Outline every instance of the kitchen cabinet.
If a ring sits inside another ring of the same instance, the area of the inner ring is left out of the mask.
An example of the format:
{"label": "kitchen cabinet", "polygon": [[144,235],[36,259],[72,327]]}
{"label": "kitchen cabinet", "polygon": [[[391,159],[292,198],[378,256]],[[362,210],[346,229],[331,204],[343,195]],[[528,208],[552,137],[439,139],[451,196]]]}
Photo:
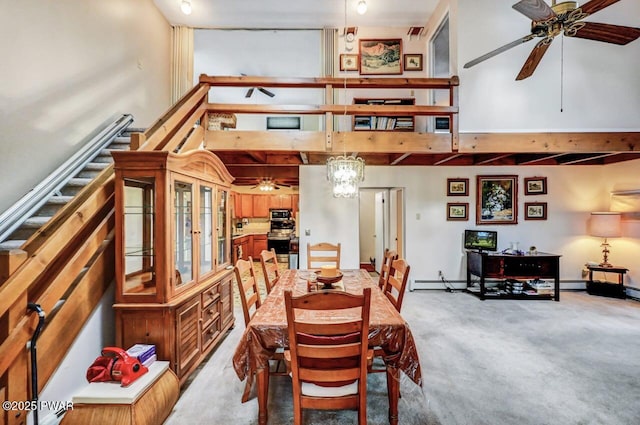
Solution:
{"label": "kitchen cabinet", "polygon": [[219,159],[209,151],[199,150],[180,155],[163,151],[120,151],[114,153],[115,180],[116,264],[116,302],[114,306],[116,325],[116,345],[125,349],[137,343],[155,344],[158,360],[167,360],[182,384],[234,323],[234,315],[229,313],[228,299],[233,288],[229,284],[232,272],[226,268],[231,264],[231,239],[229,193],[232,177]]}
{"label": "kitchen cabinet", "polygon": [[291,195],[270,195],[270,208],[291,209],[292,207]]}
{"label": "kitchen cabinet", "polygon": [[259,235],[257,234],[253,236],[252,256],[254,260],[259,260],[260,254],[263,250],[267,250],[267,235],[265,234]]}
{"label": "kitchen cabinet", "polygon": [[269,195],[252,195],[253,199],[253,217],[263,218],[264,217],[269,217],[270,199],[273,196]]}
{"label": "kitchen cabinet", "polygon": [[240,198],[240,207],[241,215],[238,217],[245,218],[250,218],[255,217],[253,209],[253,194],[248,194],[243,193],[239,194]]}

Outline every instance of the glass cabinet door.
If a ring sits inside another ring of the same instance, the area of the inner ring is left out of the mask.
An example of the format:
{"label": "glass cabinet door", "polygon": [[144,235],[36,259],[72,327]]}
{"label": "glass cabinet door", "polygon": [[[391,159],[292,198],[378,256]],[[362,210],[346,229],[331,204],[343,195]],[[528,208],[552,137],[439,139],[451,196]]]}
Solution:
{"label": "glass cabinet door", "polygon": [[230,262],[229,256],[230,252],[230,239],[228,234],[229,230],[227,225],[228,219],[227,213],[228,193],[226,190],[219,189],[217,195],[217,221],[216,226],[217,248],[217,262],[220,266]]}
{"label": "glass cabinet door", "polygon": [[153,178],[124,178],[124,218],[123,222],[124,248],[124,279],[123,294],[155,294],[155,249],[154,244],[155,204],[155,187]]}
{"label": "glass cabinet door", "polygon": [[214,268],[214,254],[213,229],[214,219],[213,215],[214,209],[214,193],[212,188],[204,185],[200,187],[200,230],[199,235],[200,239],[199,248],[199,256],[200,260],[199,265],[200,269],[198,274],[201,276],[215,269]]}
{"label": "glass cabinet door", "polygon": [[193,185],[189,183],[174,181],[174,215],[175,237],[174,255],[175,263],[175,286],[177,287],[193,280],[193,234],[192,230],[193,222],[192,212],[193,204]]}

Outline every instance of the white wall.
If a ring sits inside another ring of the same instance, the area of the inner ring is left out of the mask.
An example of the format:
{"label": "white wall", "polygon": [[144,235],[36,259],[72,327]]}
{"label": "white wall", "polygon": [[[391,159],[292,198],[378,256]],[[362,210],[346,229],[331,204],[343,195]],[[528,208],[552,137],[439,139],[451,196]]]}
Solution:
{"label": "white wall", "polygon": [[[519,176],[518,200],[518,225],[479,226],[491,230],[498,230],[499,250],[508,248],[511,241],[518,241],[521,247],[537,246],[538,250],[562,255],[561,262],[561,279],[565,281],[564,287],[573,287],[572,282],[582,281],[582,269],[586,261],[601,259],[600,239],[586,236],[586,224],[590,211],[609,210],[609,191],[622,181],[640,187],[640,177],[637,172],[640,160],[604,166],[475,167],[366,166],[366,179],[360,187],[405,187],[405,239],[406,257],[411,266],[411,280],[423,280],[438,281],[438,269],[450,280],[463,280],[465,276],[465,258],[461,240],[465,228],[479,228],[475,224],[476,175],[514,174]],[[301,264],[305,263],[307,242],[342,242],[342,263],[344,268],[358,268],[359,255],[358,214],[358,199],[333,199],[324,166],[302,166],[300,170],[300,196]],[[612,261],[631,269],[627,279],[628,283],[637,285],[640,281],[640,271],[636,266],[640,253],[640,238],[630,229],[637,229],[637,223],[627,223],[624,238],[612,240]],[[525,221],[523,213],[523,203],[532,201],[548,202],[548,219],[544,221]],[[466,197],[446,197],[446,179],[451,177],[465,177],[470,179],[470,195]],[[523,177],[547,176],[548,195],[524,196]],[[446,221],[446,202],[469,202],[470,213],[468,222]],[[310,236],[305,236],[305,229],[310,229]]]}
{"label": "white wall", "polygon": [[78,0],[56,1],[22,0],[18,1],[3,1],[0,16],[3,40],[0,44],[0,55],[3,59],[0,68],[0,155],[3,160],[0,169],[0,212],[6,209],[78,149],[78,143],[99,126],[118,114],[131,112],[135,119],[134,126],[145,127],[153,123],[170,104],[170,26],[150,0],[133,1],[123,0]]}
{"label": "white wall", "polygon": [[[513,48],[469,69],[461,68],[464,64],[486,53],[529,34],[530,20],[510,7],[513,2],[502,2],[491,0],[458,0],[458,55],[460,86],[460,130],[468,132],[499,131],[547,131],[578,130],[585,131],[614,130],[639,131],[640,124],[640,39],[623,46],[564,36],[564,79],[561,80],[561,50],[563,36],[556,37],[533,75],[526,80],[514,81],[538,39]],[[637,27],[640,14],[640,1],[621,1],[587,18],[590,21]],[[560,112],[561,82],[564,81],[564,112]]]}

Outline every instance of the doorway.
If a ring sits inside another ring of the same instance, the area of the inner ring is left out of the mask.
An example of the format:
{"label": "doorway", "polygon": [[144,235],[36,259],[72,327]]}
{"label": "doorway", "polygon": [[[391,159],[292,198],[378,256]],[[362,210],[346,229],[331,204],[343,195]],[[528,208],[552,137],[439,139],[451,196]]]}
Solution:
{"label": "doorway", "polygon": [[386,249],[398,251],[399,256],[403,256],[404,246],[404,188],[367,188],[360,190],[359,203],[360,267],[379,273],[383,256]]}

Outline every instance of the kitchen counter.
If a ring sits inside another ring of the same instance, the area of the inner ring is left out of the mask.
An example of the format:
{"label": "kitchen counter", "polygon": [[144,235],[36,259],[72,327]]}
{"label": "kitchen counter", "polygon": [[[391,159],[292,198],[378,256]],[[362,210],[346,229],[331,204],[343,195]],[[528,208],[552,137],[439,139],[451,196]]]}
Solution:
{"label": "kitchen counter", "polygon": [[266,236],[268,232],[248,232],[244,233],[235,233],[232,235],[232,239],[236,239],[240,238],[244,236],[265,235]]}

